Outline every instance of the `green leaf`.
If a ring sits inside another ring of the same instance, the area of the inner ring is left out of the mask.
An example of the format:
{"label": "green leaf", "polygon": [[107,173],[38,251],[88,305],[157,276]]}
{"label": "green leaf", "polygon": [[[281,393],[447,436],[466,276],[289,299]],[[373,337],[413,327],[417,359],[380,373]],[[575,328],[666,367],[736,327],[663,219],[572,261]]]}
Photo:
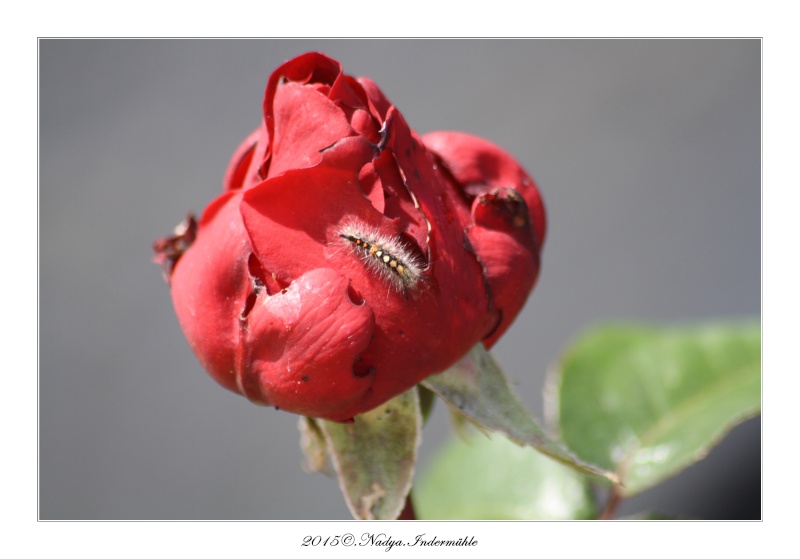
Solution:
{"label": "green leaf", "polygon": [[298,424],[298,428],[300,432],[300,446],[305,458],[304,466],[307,471],[321,473],[328,475],[332,474],[328,461],[325,437],[320,427],[320,420],[308,417],[300,416]]}
{"label": "green leaf", "polygon": [[420,439],[421,423],[421,413],[417,388],[412,388],[375,409],[357,416],[352,424],[343,424],[319,420],[319,425],[323,434],[348,507],[356,519],[394,519],[399,516],[411,487]]}
{"label": "green leaf", "polygon": [[418,384],[417,387],[419,394],[420,408],[422,416],[423,427],[426,424],[433,410],[436,398],[436,395],[421,384]]}
{"label": "green leaf", "polygon": [[720,323],[683,327],[660,328],[630,325],[612,325],[596,329],[584,336],[569,350],[548,382],[547,408],[569,448],[582,458],[618,472],[625,486],[620,493],[630,496],[656,484],[702,458],[735,424],[760,413],[760,332],[758,322],[743,323]]}
{"label": "green leaf", "polygon": [[453,520],[458,519],[491,520],[551,519],[586,519],[596,517],[597,512],[585,477],[573,469],[565,466],[528,447],[520,447],[500,435],[490,439],[479,434],[468,439],[453,439],[439,453],[431,466],[416,485],[414,491],[415,509],[419,518],[426,520]]}
{"label": "green leaf", "polygon": [[603,477],[613,482],[617,481],[616,476],[578,458],[560,444],[547,436],[542,428],[512,393],[502,373],[482,344],[477,344],[468,354],[452,367],[443,373],[429,377],[422,384],[442,398],[452,409],[461,414],[481,430],[498,431],[519,444],[531,446],[551,457],[583,472]]}

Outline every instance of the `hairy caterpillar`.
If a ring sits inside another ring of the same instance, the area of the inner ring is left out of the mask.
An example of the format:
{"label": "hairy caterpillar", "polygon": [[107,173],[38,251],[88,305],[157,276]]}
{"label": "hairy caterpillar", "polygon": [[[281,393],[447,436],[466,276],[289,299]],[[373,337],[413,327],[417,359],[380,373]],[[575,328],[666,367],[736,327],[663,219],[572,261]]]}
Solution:
{"label": "hairy caterpillar", "polygon": [[399,239],[389,237],[355,222],[349,222],[340,231],[339,236],[349,243],[371,271],[388,280],[407,297],[408,289],[414,289],[422,278],[422,267],[419,261]]}

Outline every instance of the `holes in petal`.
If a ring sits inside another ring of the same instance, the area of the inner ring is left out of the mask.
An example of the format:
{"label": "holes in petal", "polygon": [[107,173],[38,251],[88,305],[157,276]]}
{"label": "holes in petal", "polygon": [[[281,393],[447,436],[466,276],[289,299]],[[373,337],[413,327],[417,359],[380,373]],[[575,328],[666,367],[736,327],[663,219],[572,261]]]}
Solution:
{"label": "holes in petal", "polygon": [[259,259],[252,252],[248,259],[248,272],[253,281],[254,288],[266,289],[268,295],[273,295],[279,293],[288,287],[291,282],[284,281],[280,281],[275,273],[271,273],[265,269]]}
{"label": "holes in petal", "polygon": [[352,285],[348,285],[347,291],[347,295],[350,301],[356,306],[360,306],[366,303],[361,295]]}

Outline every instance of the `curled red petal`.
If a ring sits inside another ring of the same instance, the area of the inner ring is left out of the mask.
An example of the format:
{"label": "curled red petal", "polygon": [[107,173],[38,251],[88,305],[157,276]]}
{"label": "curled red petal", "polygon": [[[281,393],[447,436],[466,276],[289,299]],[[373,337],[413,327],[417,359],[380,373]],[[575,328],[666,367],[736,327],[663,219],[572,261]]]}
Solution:
{"label": "curled red petal", "polygon": [[377,86],[371,79],[364,77],[360,77],[356,79],[361,85],[366,93],[371,113],[381,122],[385,122],[390,108],[393,107],[391,103]]}
{"label": "curled red petal", "polygon": [[239,342],[239,317],[252,286],[252,280],[246,267],[251,250],[239,213],[240,190],[221,195],[206,211],[200,224],[195,241],[176,264],[171,283],[173,302],[178,319],[190,346],[203,366],[215,380],[228,389],[239,392],[235,375],[235,356]]}
{"label": "curled red petal", "polygon": [[279,175],[287,170],[315,166],[321,159],[321,151],[341,139],[355,134],[344,111],[324,95],[313,88],[293,82],[289,82],[278,87],[274,99],[274,136],[271,146],[271,160],[267,178]]}
{"label": "curled red petal", "polygon": [[440,162],[469,196],[476,196],[500,188],[513,188],[519,192],[526,201],[539,246],[543,245],[546,234],[546,216],[543,201],[534,181],[511,155],[496,145],[482,138],[459,132],[441,131],[427,134],[422,138],[426,147],[437,156]]}
{"label": "curled red petal", "polygon": [[363,109],[355,109],[349,113],[350,124],[355,132],[368,140],[372,143],[377,145],[381,141],[380,127],[378,123],[368,111]]}
{"label": "curled red petal", "polygon": [[364,165],[359,172],[358,179],[359,186],[364,194],[370,201],[374,208],[379,212],[383,214],[385,210],[386,199],[384,190],[379,176],[378,175],[373,162],[369,162]]}
{"label": "curled red petal", "polygon": [[257,146],[259,142],[266,143],[263,139],[265,131],[263,127],[259,127],[250,134],[239,146],[234,153],[224,175],[223,184],[225,191],[241,189],[247,186],[245,181],[251,181],[252,172],[250,173],[256,151]]}
{"label": "curled red petal", "polygon": [[[279,87],[288,82],[295,82],[299,84],[318,83],[332,85],[338,76],[342,74],[341,64],[321,53],[315,52],[309,52],[289,60],[280,66],[271,74],[266,87],[263,105],[264,124],[269,138],[275,138],[275,117],[274,104],[276,92]],[[271,153],[268,149],[265,155],[263,164],[260,170],[261,178],[267,178],[267,164],[271,157]]]}
{"label": "curled red petal", "polygon": [[492,321],[485,314],[490,305],[480,264],[469,245],[465,229],[470,223],[469,210],[459,192],[446,183],[434,165],[432,157],[406,123],[401,114],[392,108],[387,118],[388,147],[392,150],[407,190],[413,195],[415,203],[428,225],[429,231],[429,257],[431,269],[435,278],[447,292],[440,302],[442,306],[441,312],[457,316],[462,313],[465,320],[470,320],[470,327],[489,329]]}
{"label": "curled red petal", "polygon": [[371,341],[375,319],[370,307],[354,300],[347,279],[334,270],[319,267],[304,274],[282,291],[271,296],[261,291],[252,309],[242,321],[240,372],[242,389],[251,400],[303,415],[346,422],[364,409],[363,401],[371,395],[372,376],[356,376],[353,365]]}
{"label": "curled red petal", "polygon": [[501,189],[478,196],[473,203],[472,213],[475,225],[468,229],[469,240],[484,267],[492,303],[492,309],[497,318],[497,324],[484,340],[484,345],[490,349],[508,328],[521,310],[538,277],[539,267],[539,249],[531,226],[527,205],[515,189]]}

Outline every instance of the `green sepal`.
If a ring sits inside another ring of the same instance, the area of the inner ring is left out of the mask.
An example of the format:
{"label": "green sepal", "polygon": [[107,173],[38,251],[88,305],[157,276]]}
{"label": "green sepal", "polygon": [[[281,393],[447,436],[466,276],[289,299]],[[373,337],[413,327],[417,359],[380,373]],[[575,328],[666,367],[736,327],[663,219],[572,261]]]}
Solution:
{"label": "green sepal", "polygon": [[421,438],[422,418],[418,391],[415,387],[368,412],[355,417],[353,423],[345,424],[319,420],[320,428],[325,438],[328,451],[348,507],[355,519],[395,519],[400,515],[411,488],[417,456],[417,451]]}

